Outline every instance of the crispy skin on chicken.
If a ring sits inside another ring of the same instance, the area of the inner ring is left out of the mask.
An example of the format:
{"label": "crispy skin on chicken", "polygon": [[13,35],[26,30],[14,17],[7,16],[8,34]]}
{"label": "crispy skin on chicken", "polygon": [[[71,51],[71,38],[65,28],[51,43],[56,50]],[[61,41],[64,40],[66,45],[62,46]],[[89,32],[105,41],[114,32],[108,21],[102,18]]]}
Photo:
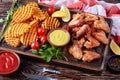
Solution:
{"label": "crispy skin on chicken", "polygon": [[103,17],[100,17],[100,20],[96,20],[94,23],[94,28],[103,30],[104,31],[107,33],[111,32],[110,31],[110,28],[106,21],[105,21]]}
{"label": "crispy skin on chicken", "polygon": [[73,37],[75,38],[78,38],[85,34],[89,26],[86,24],[84,24],[84,25],[78,28],[78,27],[72,29],[74,30],[71,30],[77,34]]}
{"label": "crispy skin on chicken", "polygon": [[102,30],[98,30],[97,32],[93,32],[92,34],[96,39],[102,43],[107,45],[109,41],[107,37],[106,36],[105,32]]}
{"label": "crispy skin on chicken", "polygon": [[98,16],[88,13],[85,13],[85,20],[86,22],[98,20]]}
{"label": "crispy skin on chicken", "polygon": [[69,49],[69,53],[75,58],[79,60],[81,60],[83,55],[82,50],[83,45],[85,41],[84,37],[82,38],[78,41],[79,40],[74,40],[73,44]]}
{"label": "crispy skin on chicken", "polygon": [[82,52],[84,53],[82,60],[85,62],[91,62],[92,61],[100,58],[100,54],[96,52],[92,51],[91,51],[86,50]]}
{"label": "crispy skin on chicken", "polygon": [[89,39],[85,42],[84,46],[88,49],[94,48],[99,46],[100,44],[100,42],[90,35],[87,35],[86,38]]}
{"label": "crispy skin on chicken", "polygon": [[83,59],[82,58],[82,54],[83,55],[82,51],[79,47],[79,46],[75,44],[73,45],[69,48],[69,53],[75,58],[79,60]]}
{"label": "crispy skin on chicken", "polygon": [[85,38],[83,36],[82,39],[81,37],[79,41],[78,39],[78,44],[81,49],[83,47],[85,42]]}
{"label": "crispy skin on chicken", "polygon": [[70,21],[68,25],[71,27],[78,26],[80,26],[84,24],[84,13],[78,13],[73,15],[73,19]]}
{"label": "crispy skin on chicken", "polygon": [[87,30],[89,26],[86,24],[81,27],[80,28],[76,33],[76,37],[80,37],[80,36],[84,35]]}
{"label": "crispy skin on chicken", "polygon": [[[73,19],[72,19],[70,23],[69,21],[69,26],[71,27],[72,39],[71,39],[73,43],[71,47],[70,45],[69,52],[74,58],[75,58],[79,60],[84,60],[82,61],[90,62],[96,59],[100,58],[100,54],[96,53],[98,52],[92,51],[87,51],[90,49],[97,50],[93,48],[99,47],[101,43],[106,44],[104,45],[108,44],[108,40],[106,36],[107,35],[105,34],[110,32],[110,29],[107,23],[104,18],[99,16],[88,13],[78,13],[73,15]],[[83,55],[83,50],[85,50],[84,53]]]}

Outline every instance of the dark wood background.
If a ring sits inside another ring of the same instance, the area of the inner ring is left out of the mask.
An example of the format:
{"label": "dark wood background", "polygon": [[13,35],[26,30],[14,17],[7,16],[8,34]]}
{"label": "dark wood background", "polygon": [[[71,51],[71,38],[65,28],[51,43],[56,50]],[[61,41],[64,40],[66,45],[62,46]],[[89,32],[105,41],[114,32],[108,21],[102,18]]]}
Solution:
{"label": "dark wood background", "polygon": [[[50,68],[56,69],[60,71],[64,71],[64,72],[73,74],[78,76],[81,77],[81,80],[120,80],[120,74],[114,74],[108,70],[107,69],[107,65],[106,67],[107,59],[106,61],[104,69],[102,73],[103,74],[96,75],[98,74],[84,72],[84,71],[74,69],[63,67],[65,66],[59,66],[56,64],[57,65],[53,64],[49,63],[49,64],[36,59],[33,59],[33,58],[20,55],[19,55],[21,59],[21,64],[18,70],[18,72],[17,70],[14,74],[7,76],[0,76],[0,80],[32,80],[30,79],[29,79],[22,75],[21,72],[33,73],[36,74],[49,76],[57,78],[61,80],[72,80],[72,79],[65,77],[61,76],[61,75],[46,73],[42,73],[32,70],[29,69],[29,67],[28,63],[31,62],[31,64],[42,66],[44,66]],[[12,4],[12,0],[2,0],[2,2],[0,2],[0,18],[2,18],[6,17],[7,13],[6,10],[7,12],[10,8]],[[120,2],[119,0],[104,0],[111,3],[115,3]],[[1,29],[1,28],[3,24],[4,23],[0,23],[0,31]]]}

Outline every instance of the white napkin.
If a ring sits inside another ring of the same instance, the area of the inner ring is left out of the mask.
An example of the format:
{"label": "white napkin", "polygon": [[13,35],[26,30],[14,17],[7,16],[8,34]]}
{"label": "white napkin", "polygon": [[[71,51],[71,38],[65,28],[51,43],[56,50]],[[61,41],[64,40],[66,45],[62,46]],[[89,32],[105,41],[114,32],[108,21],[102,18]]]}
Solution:
{"label": "white napkin", "polygon": [[95,5],[84,9],[85,12],[88,12],[94,14],[100,15],[106,17],[106,10],[102,7],[104,6],[99,5]]}

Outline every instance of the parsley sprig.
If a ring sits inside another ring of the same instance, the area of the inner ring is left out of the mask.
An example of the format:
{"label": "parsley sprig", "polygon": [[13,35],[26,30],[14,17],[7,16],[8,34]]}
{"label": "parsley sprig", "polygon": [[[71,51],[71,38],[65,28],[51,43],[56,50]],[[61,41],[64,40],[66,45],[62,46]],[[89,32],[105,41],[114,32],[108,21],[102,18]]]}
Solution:
{"label": "parsley sprig", "polygon": [[63,53],[61,49],[60,48],[56,48],[54,47],[49,44],[42,44],[40,48],[37,50],[32,50],[32,53],[35,54],[40,55],[46,62],[50,62],[51,60],[51,59],[55,58],[61,60],[63,59]]}

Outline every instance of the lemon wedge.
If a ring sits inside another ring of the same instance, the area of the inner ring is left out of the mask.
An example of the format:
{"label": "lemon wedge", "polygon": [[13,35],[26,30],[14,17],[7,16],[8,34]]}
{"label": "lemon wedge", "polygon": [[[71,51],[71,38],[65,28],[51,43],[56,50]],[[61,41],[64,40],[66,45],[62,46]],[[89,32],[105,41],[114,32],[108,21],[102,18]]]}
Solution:
{"label": "lemon wedge", "polygon": [[66,13],[66,16],[64,17],[62,17],[62,19],[64,22],[68,22],[69,21],[71,17],[70,12],[68,8],[66,6],[62,5],[60,11],[62,11]]}
{"label": "lemon wedge", "polygon": [[52,15],[52,17],[65,17],[66,15],[66,13],[62,11],[55,11]]}
{"label": "lemon wedge", "polygon": [[112,40],[110,44],[110,47],[113,52],[117,55],[120,55],[120,47],[115,43],[116,42]]}

